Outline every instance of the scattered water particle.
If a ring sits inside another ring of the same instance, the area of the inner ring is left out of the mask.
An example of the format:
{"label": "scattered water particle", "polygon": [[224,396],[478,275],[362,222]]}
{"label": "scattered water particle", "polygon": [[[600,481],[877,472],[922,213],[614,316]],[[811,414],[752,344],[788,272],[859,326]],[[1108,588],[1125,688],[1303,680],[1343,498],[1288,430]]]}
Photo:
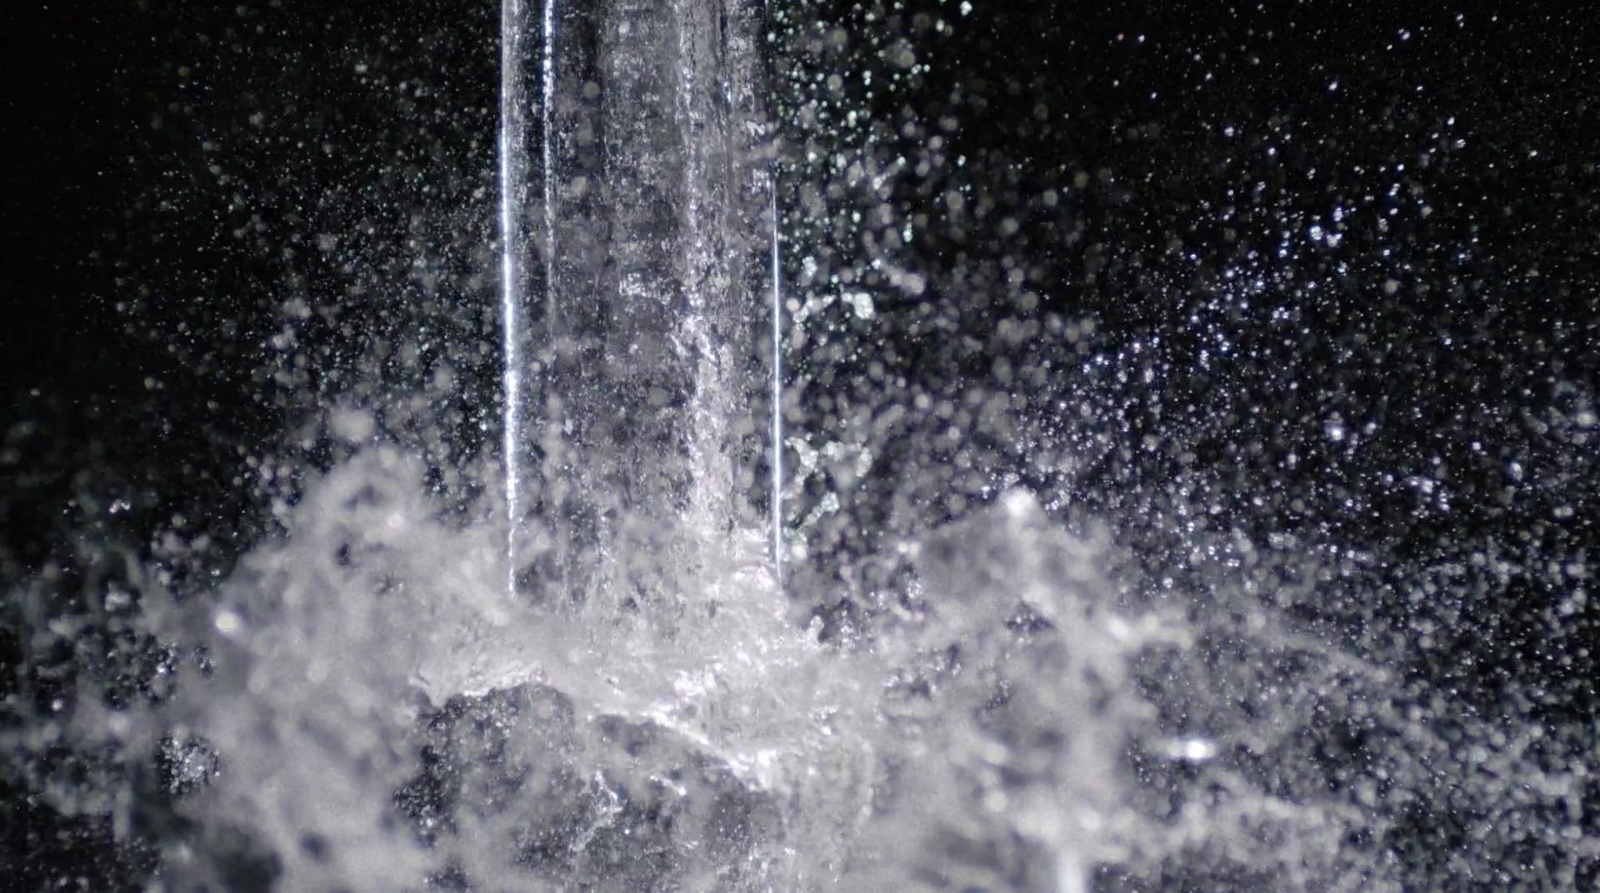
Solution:
{"label": "scattered water particle", "polygon": [[226,608],[218,611],[214,619],[214,626],[219,632],[229,636],[237,635],[243,628],[242,618],[236,613]]}
{"label": "scattered water particle", "polygon": [[1329,441],[1337,443],[1345,440],[1347,432],[1342,416],[1335,414],[1325,421],[1323,427],[1324,435]]}

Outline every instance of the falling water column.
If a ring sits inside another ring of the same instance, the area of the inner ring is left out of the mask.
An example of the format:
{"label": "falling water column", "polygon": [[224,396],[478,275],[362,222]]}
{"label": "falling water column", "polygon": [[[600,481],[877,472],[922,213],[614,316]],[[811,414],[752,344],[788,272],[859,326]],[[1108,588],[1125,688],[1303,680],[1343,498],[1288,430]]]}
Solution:
{"label": "falling water column", "polygon": [[[749,425],[759,370],[747,361],[759,353],[756,323],[766,303],[750,283],[765,278],[764,193],[755,194],[748,119],[755,104],[752,6],[724,0],[605,0],[547,7],[538,28],[547,51],[535,64],[525,49],[515,61],[524,95],[540,96],[540,114],[523,125],[540,133],[541,187],[513,200],[543,257],[520,273],[540,299],[523,324],[525,377],[506,381],[520,386],[521,406],[507,408],[508,438],[521,412],[519,441],[506,449],[524,458],[521,489],[506,500],[522,512],[513,546],[523,596],[556,604],[612,605],[623,611],[676,597],[674,576],[694,573],[709,532],[727,533],[747,510],[739,482],[748,462],[739,440],[760,427]],[[516,8],[522,34],[529,34],[528,9]]]}

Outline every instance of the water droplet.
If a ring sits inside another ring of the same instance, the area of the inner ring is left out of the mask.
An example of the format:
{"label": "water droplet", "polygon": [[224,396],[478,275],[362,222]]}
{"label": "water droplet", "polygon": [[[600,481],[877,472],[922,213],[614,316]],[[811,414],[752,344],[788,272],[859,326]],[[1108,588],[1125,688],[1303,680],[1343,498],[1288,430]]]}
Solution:
{"label": "water droplet", "polygon": [[219,610],[214,619],[214,625],[217,630],[225,635],[232,636],[238,634],[243,628],[243,623],[239,615],[228,609]]}
{"label": "water droplet", "polygon": [[1324,435],[1329,441],[1337,443],[1345,440],[1347,433],[1344,421],[1340,415],[1336,414],[1325,421],[1323,427]]}

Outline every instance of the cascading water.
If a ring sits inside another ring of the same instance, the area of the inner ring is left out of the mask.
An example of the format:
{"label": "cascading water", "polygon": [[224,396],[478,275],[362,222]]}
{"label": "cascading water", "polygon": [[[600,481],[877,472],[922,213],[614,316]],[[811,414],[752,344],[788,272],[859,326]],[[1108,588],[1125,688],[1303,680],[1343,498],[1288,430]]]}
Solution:
{"label": "cascading water", "polygon": [[[112,272],[130,328],[202,384],[183,403],[153,371],[136,419],[216,418],[231,375],[277,429],[223,438],[222,489],[260,499],[260,525],[168,495],[214,468],[192,456],[128,470],[90,449],[73,472],[62,546],[46,560],[0,558],[5,581],[4,813],[30,851],[0,870],[29,889],[272,890],[853,890],[1044,891],[1589,889],[1600,871],[1592,551],[1595,319],[1546,299],[1594,293],[1581,253],[1597,182],[1560,144],[1560,93],[1495,122],[1496,84],[1450,65],[1462,47],[1519,45],[1511,24],[1404,23],[1371,43],[1397,53],[1446,27],[1459,43],[1414,65],[1454,75],[1417,91],[1410,62],[1364,74],[1273,38],[1316,20],[1236,10],[1214,25],[1103,8],[688,0],[507,0],[467,21],[241,5],[173,65],[161,125],[198,146],[166,173],[126,213],[160,235],[226,220],[139,270],[131,238]],[[8,429],[0,464],[50,468],[45,404]],[[216,270],[271,265],[258,318],[217,297]],[[1501,70],[1541,85],[1539,61],[1507,51]],[[1561,214],[1528,218],[1513,172]],[[1371,36],[1321,23],[1331,45],[1364,52]],[[218,70],[238,79],[239,109],[216,106]]]}

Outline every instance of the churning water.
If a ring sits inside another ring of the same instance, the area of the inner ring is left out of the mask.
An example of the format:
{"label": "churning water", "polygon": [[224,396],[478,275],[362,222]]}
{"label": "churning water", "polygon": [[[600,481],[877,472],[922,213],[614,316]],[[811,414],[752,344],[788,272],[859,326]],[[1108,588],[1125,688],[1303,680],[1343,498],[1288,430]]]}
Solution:
{"label": "churning water", "polygon": [[[1186,43],[1185,28],[1126,30],[1087,10],[1020,15],[975,4],[756,4],[739,0],[505,1],[495,100],[425,114],[459,54],[435,34],[406,78],[389,35],[339,63],[427,127],[476,128],[494,161],[456,184],[438,172],[446,141],[377,149],[381,198],[279,199],[247,148],[210,165],[244,239],[286,263],[255,375],[289,433],[235,446],[233,488],[260,496],[268,520],[219,560],[216,525],[169,515],[128,545],[86,519],[61,557],[9,577],[6,776],[14,819],[62,829],[60,842],[17,831],[16,877],[48,890],[101,879],[149,890],[920,890],[982,891],[1591,889],[1600,873],[1600,738],[1593,684],[1600,615],[1589,597],[1596,498],[1595,269],[1567,249],[1565,216],[1537,217],[1541,250],[1518,255],[1494,226],[1525,198],[1472,199],[1474,126],[1496,139],[1475,92],[1427,106],[1370,77],[1375,106],[1320,112],[1243,92],[1215,103],[1207,85],[1273,62],[1269,21]],[[165,502],[86,479],[71,504],[89,519]],[[1564,187],[1548,200],[1593,220],[1595,169],[1561,159]],[[1361,72],[1307,62],[1323,95],[1361,88]],[[1561,153],[1558,131],[1534,128],[1511,158]],[[1052,62],[1102,45],[1124,54],[1109,69]],[[40,422],[22,419],[7,436],[14,465]],[[1175,112],[1141,112],[1166,89],[1191,95]],[[1577,303],[1535,302],[1512,279]],[[1136,61],[1147,44],[1162,54],[1158,76]]]}

